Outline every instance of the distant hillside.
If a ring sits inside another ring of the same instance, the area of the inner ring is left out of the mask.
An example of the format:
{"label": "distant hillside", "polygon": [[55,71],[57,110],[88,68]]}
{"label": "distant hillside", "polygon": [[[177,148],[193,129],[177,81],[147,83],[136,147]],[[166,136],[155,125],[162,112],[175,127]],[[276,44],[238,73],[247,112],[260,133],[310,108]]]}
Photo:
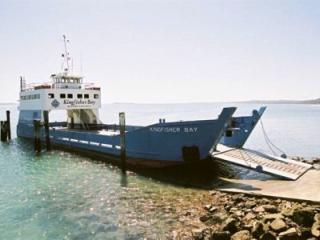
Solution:
{"label": "distant hillside", "polygon": [[320,98],[312,100],[306,100],[301,103],[308,104],[320,104]]}
{"label": "distant hillside", "polygon": [[258,100],[246,101],[249,103],[268,104],[320,104],[320,98],[316,98],[318,99],[306,100]]}
{"label": "distant hillside", "polygon": [[0,106],[11,105],[16,105],[18,103],[1,103],[0,101]]}

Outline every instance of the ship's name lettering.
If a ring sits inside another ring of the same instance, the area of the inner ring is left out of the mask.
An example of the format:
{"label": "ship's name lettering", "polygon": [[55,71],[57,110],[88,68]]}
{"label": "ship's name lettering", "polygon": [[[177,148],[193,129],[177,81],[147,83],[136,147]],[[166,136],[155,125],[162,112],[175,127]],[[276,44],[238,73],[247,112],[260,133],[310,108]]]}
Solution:
{"label": "ship's name lettering", "polygon": [[64,100],[63,104],[64,102],[64,104],[73,106],[78,105],[95,105],[96,101],[88,100]]}
{"label": "ship's name lettering", "polygon": [[178,127],[151,127],[150,130],[151,132],[155,132],[174,133],[178,133],[182,132],[189,133],[196,133],[198,129],[197,127],[186,127],[182,128]]}

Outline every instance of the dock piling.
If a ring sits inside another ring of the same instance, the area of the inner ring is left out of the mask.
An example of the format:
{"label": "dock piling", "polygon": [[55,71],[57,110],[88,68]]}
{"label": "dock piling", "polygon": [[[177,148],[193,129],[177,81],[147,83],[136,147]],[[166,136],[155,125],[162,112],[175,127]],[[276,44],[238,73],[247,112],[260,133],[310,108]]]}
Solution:
{"label": "dock piling", "polygon": [[7,139],[8,141],[11,140],[11,129],[10,116],[10,112],[8,109],[6,112],[7,124],[6,122],[7,126]]}
{"label": "dock piling", "polygon": [[121,167],[124,174],[126,171],[126,149],[125,132],[125,124],[126,126],[125,119],[125,114],[124,112],[120,112],[119,115],[119,119],[120,137],[120,151],[121,163]]}
{"label": "dock piling", "polygon": [[40,133],[40,129],[41,123],[40,125],[40,120],[33,120],[34,132],[34,151],[38,153],[42,152],[41,151],[41,146]]}
{"label": "dock piling", "polygon": [[72,115],[71,120],[70,128],[73,129],[74,129],[74,117]]}
{"label": "dock piling", "polygon": [[46,147],[47,151],[50,151],[51,149],[50,137],[49,130],[49,115],[48,111],[44,111],[43,113],[44,121],[45,135],[46,143]]}
{"label": "dock piling", "polygon": [[0,123],[1,129],[1,141],[4,142],[7,140],[7,133],[5,127],[6,129],[5,124],[6,126],[5,121],[1,121]]}

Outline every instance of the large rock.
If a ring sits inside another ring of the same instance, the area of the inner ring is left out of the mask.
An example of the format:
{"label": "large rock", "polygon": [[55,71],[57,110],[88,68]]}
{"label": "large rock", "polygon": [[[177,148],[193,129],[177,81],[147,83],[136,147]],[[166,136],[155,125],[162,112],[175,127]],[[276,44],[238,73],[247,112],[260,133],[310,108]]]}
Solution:
{"label": "large rock", "polygon": [[252,233],[253,237],[257,238],[257,239],[264,234],[264,225],[260,222],[255,222],[252,229]]}
{"label": "large rock", "polygon": [[212,206],[208,211],[211,213],[213,213],[217,211],[219,209],[216,207]]}
{"label": "large rock", "polygon": [[195,229],[191,231],[193,232],[192,233],[193,239],[197,240],[201,240],[205,238],[204,237],[203,229]]}
{"label": "large rock", "polygon": [[209,220],[211,217],[211,216],[207,214],[202,216],[198,219],[202,222],[205,222]]}
{"label": "large rock", "polygon": [[262,206],[266,212],[273,213],[277,213],[278,212],[278,208],[276,206],[269,204],[265,205],[262,205]]}
{"label": "large rock", "polygon": [[260,240],[276,240],[277,238],[276,239],[276,234],[275,234],[271,232],[267,232],[263,234],[260,238]]}
{"label": "large rock", "polygon": [[274,220],[273,220],[270,225],[271,229],[275,231],[275,232],[279,232],[285,230],[287,227],[286,223],[283,220],[279,218],[278,218]]}
{"label": "large rock", "polygon": [[263,216],[263,221],[264,223],[272,221],[276,219],[284,219],[283,215],[278,213],[276,214],[267,214]]}
{"label": "large rock", "polygon": [[241,231],[240,231],[236,233],[231,236],[231,240],[251,240],[252,238],[250,232],[247,230],[243,230]]}
{"label": "large rock", "polygon": [[270,200],[266,198],[262,198],[261,200],[260,198],[260,203],[263,204],[269,204],[270,202]]}
{"label": "large rock", "polygon": [[226,231],[222,232],[214,232],[211,236],[211,240],[230,240],[231,235],[230,232]]}
{"label": "large rock", "polygon": [[307,227],[311,227],[314,221],[314,217],[315,213],[313,208],[304,208],[302,209],[296,209],[293,214],[293,218],[292,216],[293,221],[300,225]]}
{"label": "large rock", "polygon": [[209,211],[212,206],[211,204],[208,204],[204,206],[204,209],[208,211]]}
{"label": "large rock", "polygon": [[244,206],[247,208],[251,209],[252,208],[256,206],[256,201],[252,200],[248,200],[245,204]]}
{"label": "large rock", "polygon": [[212,215],[210,219],[210,223],[213,224],[220,224],[224,222],[228,217],[228,216],[223,213],[219,213]]}
{"label": "large rock", "polygon": [[320,223],[320,213],[316,213],[318,214],[315,214],[314,218],[314,222],[315,221]]}
{"label": "large rock", "polygon": [[320,224],[319,222],[315,222],[312,226],[311,231],[312,235],[318,238],[320,238]]}
{"label": "large rock", "polygon": [[232,196],[232,199],[234,202],[236,204],[240,202],[245,201],[247,200],[247,196],[246,198],[244,194],[236,194]]}
{"label": "large rock", "polygon": [[294,210],[289,208],[286,208],[282,210],[281,213],[283,215],[287,217],[292,217],[294,212]]}
{"label": "large rock", "polygon": [[253,212],[258,213],[266,212],[265,211],[265,210],[263,206],[258,206],[254,208],[253,207]]}
{"label": "large rock", "polygon": [[279,239],[284,240],[296,240],[300,239],[299,234],[296,228],[291,228],[285,231],[280,233],[279,235]]}
{"label": "large rock", "polygon": [[256,218],[256,215],[250,212],[246,214],[243,219],[245,221],[250,221]]}
{"label": "large rock", "polygon": [[230,231],[228,232],[233,233],[237,232],[238,228],[236,219],[232,218],[228,218],[225,223],[222,227],[222,230],[225,231]]}
{"label": "large rock", "polygon": [[310,231],[312,229],[308,228],[300,228],[301,235],[301,239],[312,239],[313,236],[312,235]]}

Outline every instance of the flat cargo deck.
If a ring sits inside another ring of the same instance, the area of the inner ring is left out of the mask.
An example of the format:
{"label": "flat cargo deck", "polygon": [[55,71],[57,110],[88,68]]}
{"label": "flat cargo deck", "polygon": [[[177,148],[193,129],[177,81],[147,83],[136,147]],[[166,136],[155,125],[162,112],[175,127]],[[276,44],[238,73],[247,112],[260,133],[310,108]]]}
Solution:
{"label": "flat cargo deck", "polygon": [[219,144],[216,151],[211,152],[212,157],[222,161],[237,165],[251,169],[259,172],[277,176],[283,178],[292,180],[296,180],[303,175],[307,171],[312,168],[312,165],[308,164],[285,158],[278,157],[272,156],[255,151],[247,149],[239,148],[233,148],[225,146],[226,145]]}

